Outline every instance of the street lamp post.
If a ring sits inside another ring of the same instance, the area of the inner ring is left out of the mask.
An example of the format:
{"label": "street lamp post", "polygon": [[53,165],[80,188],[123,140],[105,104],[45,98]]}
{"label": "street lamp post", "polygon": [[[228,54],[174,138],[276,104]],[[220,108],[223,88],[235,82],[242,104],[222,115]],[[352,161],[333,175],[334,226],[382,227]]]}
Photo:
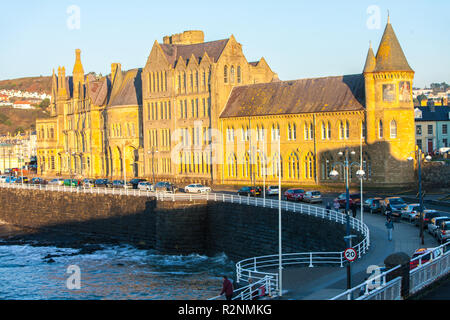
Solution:
{"label": "street lamp post", "polygon": [[[421,149],[417,149],[417,151],[412,151],[410,154],[414,153],[417,158],[418,168],[418,189],[420,209],[419,208],[420,220],[420,230],[419,237],[420,235],[422,245],[424,245],[424,209],[423,200],[422,183],[421,164],[423,153]],[[408,159],[408,161],[414,161],[414,158],[410,156]],[[432,158],[428,155],[426,158],[429,162]]]}
{"label": "street lamp post", "polygon": [[[349,176],[349,169],[354,165],[361,166],[361,164],[356,162],[352,163],[349,163],[350,155],[355,155],[355,152],[346,147],[345,150],[338,153],[339,156],[344,157],[344,162],[336,162],[332,165],[333,169],[330,173],[331,178],[335,179],[339,176],[339,172],[334,169],[338,165],[342,166],[344,170],[344,176],[346,191],[346,237],[345,237],[347,248],[351,248],[351,240],[352,236],[350,234],[350,213],[349,215],[350,207]],[[351,265],[350,261],[347,265],[347,285],[348,289],[351,289]],[[366,173],[361,169],[355,174],[361,179],[363,179]]]}

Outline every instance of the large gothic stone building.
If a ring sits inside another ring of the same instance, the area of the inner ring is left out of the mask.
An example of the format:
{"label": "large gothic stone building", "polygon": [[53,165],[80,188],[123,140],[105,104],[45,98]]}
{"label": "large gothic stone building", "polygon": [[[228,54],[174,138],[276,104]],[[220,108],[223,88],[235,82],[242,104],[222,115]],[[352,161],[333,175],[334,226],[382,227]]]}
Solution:
{"label": "large gothic stone building", "polygon": [[376,55],[370,47],[362,74],[287,81],[280,81],[263,57],[259,62],[248,62],[243,53],[242,46],[233,36],[224,40],[205,42],[203,32],[195,31],[164,37],[163,43],[155,42],[145,65],[142,69],[122,71],[120,63],[112,63],[110,75],[99,78],[91,74],[85,75],[81,61],[81,53],[78,49],[72,76],[66,76],[64,67],[58,68],[58,74],[53,74],[51,117],[37,120],[39,169],[43,175],[119,179],[141,177],[156,181],[167,180],[180,184],[192,182],[233,185],[275,183],[281,174],[283,185],[315,185],[333,183],[328,175],[334,167],[344,177],[339,152],[347,148],[352,151],[350,177],[353,182],[358,182],[355,172],[362,167],[366,172],[366,183],[374,186],[387,185],[407,185],[414,181],[414,165],[406,160],[415,149],[412,87],[414,72],[409,65],[390,22],[388,22]]}

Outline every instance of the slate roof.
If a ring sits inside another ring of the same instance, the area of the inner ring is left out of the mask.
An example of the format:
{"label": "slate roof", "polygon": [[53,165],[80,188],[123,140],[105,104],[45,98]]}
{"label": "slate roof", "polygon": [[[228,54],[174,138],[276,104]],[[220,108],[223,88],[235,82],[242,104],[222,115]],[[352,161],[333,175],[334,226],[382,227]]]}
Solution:
{"label": "slate roof", "polygon": [[108,105],[113,106],[142,105],[142,78],[141,80],[142,69],[140,68],[138,69],[133,69],[122,73],[121,81],[115,81],[114,86],[112,90]]}
{"label": "slate roof", "polygon": [[383,35],[377,54],[376,59],[377,63],[374,72],[397,71],[413,71],[409,65],[391,24],[388,22]]}
{"label": "slate roof", "polygon": [[422,113],[422,118],[416,118],[416,121],[450,121],[450,107],[448,106],[436,106],[432,107],[428,106],[426,107],[416,107],[416,109],[418,108]]}
{"label": "slate roof", "polygon": [[177,63],[179,58],[182,57],[184,61],[188,61],[193,55],[197,60],[198,63],[204,55],[205,51],[212,60],[217,62],[225,47],[229,40],[230,39],[224,39],[210,42],[206,42],[197,44],[186,45],[174,44],[160,44],[160,45],[168,60],[174,67]]}
{"label": "slate roof", "polygon": [[350,75],[289,81],[283,81],[268,83],[234,87],[226,106],[220,118],[254,116],[309,113],[365,110],[365,86],[364,77],[361,73],[356,75]]}

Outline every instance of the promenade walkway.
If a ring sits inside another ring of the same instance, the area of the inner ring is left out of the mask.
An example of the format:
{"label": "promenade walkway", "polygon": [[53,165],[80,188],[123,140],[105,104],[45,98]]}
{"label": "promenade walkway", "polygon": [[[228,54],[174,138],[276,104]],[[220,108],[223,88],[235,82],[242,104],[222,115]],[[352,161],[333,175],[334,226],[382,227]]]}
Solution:
{"label": "promenade walkway", "polygon": [[[372,214],[364,213],[364,222],[369,228],[371,232],[371,246],[369,252],[356,262],[352,263],[352,287],[361,283],[368,277],[367,268],[372,265],[383,266],[385,258],[391,254],[397,252],[404,252],[411,256],[417,248],[426,247],[434,247],[438,246],[437,241],[425,231],[425,246],[421,245],[418,228],[407,222],[403,222],[395,223],[394,237],[392,242],[387,240],[387,233],[385,227],[385,218],[380,214]],[[283,276],[283,289],[284,293],[282,299],[303,300],[326,300],[334,297],[343,292],[347,289],[347,277],[346,268],[332,267],[319,267],[317,268],[301,268],[285,269]],[[360,215],[358,212],[358,217],[360,220]]]}

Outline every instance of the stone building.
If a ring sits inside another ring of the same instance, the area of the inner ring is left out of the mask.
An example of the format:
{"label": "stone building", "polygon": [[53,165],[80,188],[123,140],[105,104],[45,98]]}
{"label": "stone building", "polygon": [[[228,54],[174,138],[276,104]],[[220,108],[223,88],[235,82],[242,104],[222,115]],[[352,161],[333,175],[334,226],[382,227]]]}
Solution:
{"label": "stone building", "polygon": [[[376,55],[370,46],[362,74],[287,81],[280,81],[263,57],[259,62],[248,62],[243,53],[241,44],[231,35],[228,39],[205,42],[203,31],[190,31],[165,37],[162,43],[155,41],[144,68],[123,72],[119,63],[112,64],[110,76],[99,78],[84,75],[78,50],[72,78],[66,76],[63,67],[53,79],[52,118],[38,121],[39,160],[48,175],[58,173],[64,175],[74,172],[81,176],[119,178],[144,177],[150,180],[168,180],[182,185],[192,182],[211,184],[262,184],[264,179],[268,184],[277,182],[280,174],[284,185],[316,185],[330,183],[329,172],[334,168],[343,173],[338,152],[348,147],[355,152],[350,161],[361,165],[352,167],[351,180],[357,182],[355,172],[362,166],[366,173],[367,183],[371,185],[405,185],[414,181],[414,166],[406,160],[415,149],[414,112],[412,90],[414,72],[409,65],[390,22],[388,22]],[[47,165],[49,160],[56,165]]]}
{"label": "stone building", "polygon": [[355,164],[350,172],[351,181],[358,182],[355,172],[362,167],[366,172],[366,181],[373,186],[410,184],[414,178],[414,166],[406,161],[410,153],[415,150],[414,131],[414,110],[411,90],[414,73],[407,61],[390,22],[388,22],[376,56],[371,46],[362,74],[278,82],[234,87],[220,118],[220,126],[222,130],[222,145],[224,158],[217,177],[222,184],[262,184],[264,179],[269,184],[277,183],[280,173],[284,185],[317,185],[332,182],[328,174],[334,168],[340,172],[340,179],[344,178],[342,165],[337,164],[344,159],[337,154],[347,148],[356,153],[349,160]]}

